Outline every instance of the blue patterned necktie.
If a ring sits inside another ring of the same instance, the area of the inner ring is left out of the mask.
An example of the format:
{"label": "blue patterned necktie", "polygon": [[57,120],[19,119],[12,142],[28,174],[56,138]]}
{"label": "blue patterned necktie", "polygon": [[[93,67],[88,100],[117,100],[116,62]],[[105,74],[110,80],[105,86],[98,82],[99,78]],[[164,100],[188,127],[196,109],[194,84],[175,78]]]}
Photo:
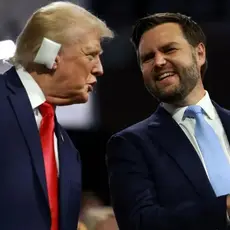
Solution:
{"label": "blue patterned necktie", "polygon": [[221,146],[220,141],[218,137],[211,126],[207,123],[204,117],[204,111],[201,107],[196,105],[192,105],[187,108],[184,114],[185,117],[190,117],[196,119],[195,132],[195,137],[196,139],[203,157],[208,174],[210,182],[217,196],[225,195],[230,193],[230,165],[226,156]]}

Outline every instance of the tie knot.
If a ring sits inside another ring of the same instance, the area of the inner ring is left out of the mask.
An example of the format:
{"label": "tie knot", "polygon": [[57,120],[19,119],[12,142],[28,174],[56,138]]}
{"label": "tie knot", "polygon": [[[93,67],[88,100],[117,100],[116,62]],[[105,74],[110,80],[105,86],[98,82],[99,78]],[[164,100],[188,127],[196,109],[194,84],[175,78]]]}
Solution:
{"label": "tie knot", "polygon": [[52,105],[47,102],[45,102],[39,106],[39,110],[43,118],[45,115],[50,115],[54,116],[54,109]]}
{"label": "tie knot", "polygon": [[195,105],[190,105],[192,106],[188,106],[184,113],[184,117],[189,117],[196,118],[199,114],[203,114],[203,110],[201,106]]}

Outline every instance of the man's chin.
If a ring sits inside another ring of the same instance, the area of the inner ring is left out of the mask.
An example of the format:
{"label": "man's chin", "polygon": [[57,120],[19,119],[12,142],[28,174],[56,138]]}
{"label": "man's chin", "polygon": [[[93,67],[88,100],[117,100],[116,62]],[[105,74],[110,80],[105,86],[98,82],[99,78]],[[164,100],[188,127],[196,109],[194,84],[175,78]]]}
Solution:
{"label": "man's chin", "polygon": [[74,99],[73,98],[72,104],[83,104],[88,102],[89,98],[89,93],[85,92],[87,93],[83,93],[85,94],[80,95]]}
{"label": "man's chin", "polygon": [[47,101],[52,104],[56,106],[66,106],[76,104],[82,104],[88,102],[88,97],[89,99],[88,93],[86,93],[80,96],[79,94],[77,97],[64,98],[52,97],[47,98]]}
{"label": "man's chin", "polygon": [[88,95],[84,95],[83,97],[79,97],[74,99],[70,99],[69,104],[67,105],[78,104],[83,104],[88,102],[88,97],[89,99]]}
{"label": "man's chin", "polygon": [[163,102],[171,104],[177,103],[184,99],[183,95],[177,92],[168,93],[170,92],[158,95],[158,99]]}

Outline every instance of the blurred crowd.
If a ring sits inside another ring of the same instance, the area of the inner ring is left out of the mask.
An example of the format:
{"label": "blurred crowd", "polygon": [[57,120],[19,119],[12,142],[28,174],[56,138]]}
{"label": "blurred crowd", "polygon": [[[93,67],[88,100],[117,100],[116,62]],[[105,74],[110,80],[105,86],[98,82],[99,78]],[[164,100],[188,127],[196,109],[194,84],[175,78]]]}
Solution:
{"label": "blurred crowd", "polygon": [[104,203],[94,192],[90,191],[86,191],[82,193],[82,197],[81,208],[78,226],[78,230],[118,230],[117,222],[116,221],[112,207],[108,206],[107,207]]}

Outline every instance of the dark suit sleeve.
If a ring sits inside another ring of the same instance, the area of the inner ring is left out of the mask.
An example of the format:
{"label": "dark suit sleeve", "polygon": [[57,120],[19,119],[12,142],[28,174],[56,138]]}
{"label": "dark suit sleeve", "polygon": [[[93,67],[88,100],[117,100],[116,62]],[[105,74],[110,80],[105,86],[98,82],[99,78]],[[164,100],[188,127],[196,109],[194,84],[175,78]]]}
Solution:
{"label": "dark suit sleeve", "polygon": [[147,165],[141,151],[135,144],[130,142],[123,137],[116,135],[111,138],[107,146],[107,162],[112,203],[120,230],[161,230],[204,229],[226,229],[226,196],[215,198],[207,203],[195,203],[189,201],[181,204],[176,207],[170,208],[160,206],[157,200],[157,194],[153,180],[149,180]]}

